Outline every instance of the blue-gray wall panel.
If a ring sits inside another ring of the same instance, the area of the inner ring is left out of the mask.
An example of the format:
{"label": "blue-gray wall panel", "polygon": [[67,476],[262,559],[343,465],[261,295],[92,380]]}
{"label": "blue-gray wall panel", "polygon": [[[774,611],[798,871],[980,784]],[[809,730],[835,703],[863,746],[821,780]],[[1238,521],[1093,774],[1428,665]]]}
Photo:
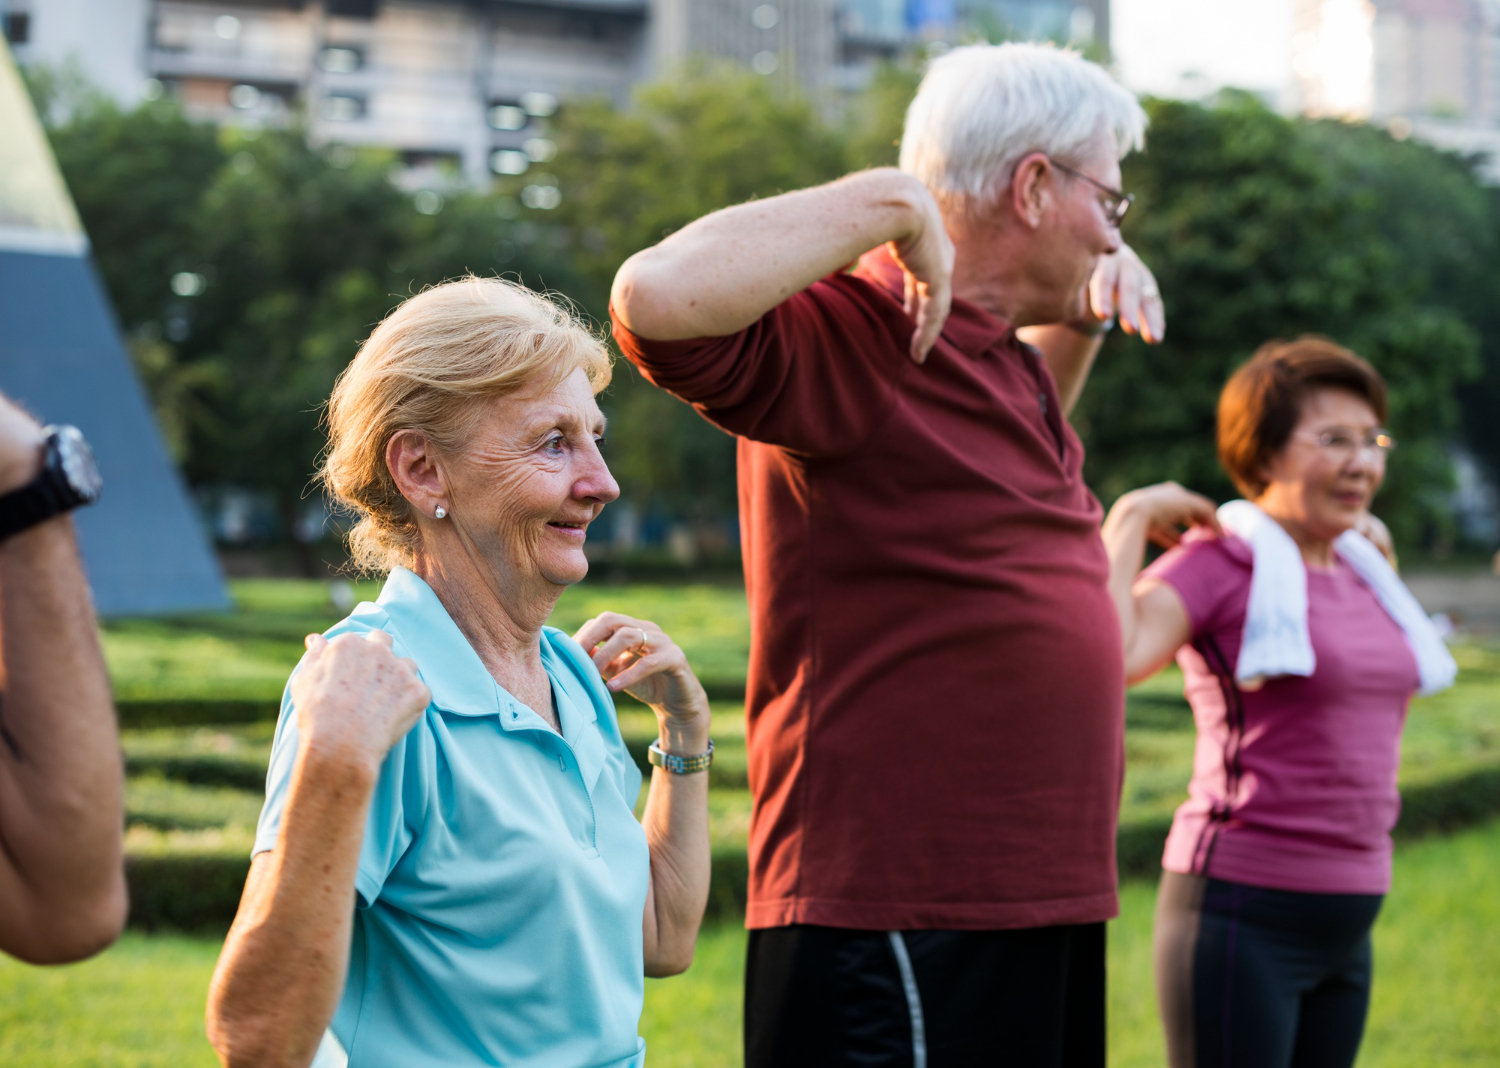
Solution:
{"label": "blue-gray wall panel", "polygon": [[83,554],[99,612],[106,615],[153,614],[229,606],[220,570],[199,518],[164,447],[144,394],[122,345],[102,286],[88,258],[0,251],[0,388],[45,421],[80,426],[96,452],[105,487],[101,502],[76,514]]}

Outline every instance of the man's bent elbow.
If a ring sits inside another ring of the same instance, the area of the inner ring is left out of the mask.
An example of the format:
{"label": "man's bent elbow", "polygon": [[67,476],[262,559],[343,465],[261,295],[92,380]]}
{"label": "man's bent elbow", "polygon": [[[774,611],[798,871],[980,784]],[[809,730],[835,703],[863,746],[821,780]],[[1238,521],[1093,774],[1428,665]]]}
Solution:
{"label": "man's bent elbow", "polygon": [[12,932],[0,949],[23,962],[36,965],[61,965],[85,960],[102,952],[114,943],[124,928],[128,913],[128,893],[122,868],[116,868],[91,897],[82,901],[70,895],[66,902],[60,901],[32,911],[33,918],[22,932]]}
{"label": "man's bent elbow", "polygon": [[650,978],[667,978],[685,973],[693,964],[695,947],[691,942],[685,947],[676,948],[653,957],[646,962],[645,975]]}
{"label": "man's bent elbow", "polygon": [[695,335],[681,319],[682,305],[674,297],[667,273],[651,261],[660,255],[656,248],[641,250],[628,259],[617,272],[611,290],[611,310],[616,321],[636,336],[651,340],[674,340]]}

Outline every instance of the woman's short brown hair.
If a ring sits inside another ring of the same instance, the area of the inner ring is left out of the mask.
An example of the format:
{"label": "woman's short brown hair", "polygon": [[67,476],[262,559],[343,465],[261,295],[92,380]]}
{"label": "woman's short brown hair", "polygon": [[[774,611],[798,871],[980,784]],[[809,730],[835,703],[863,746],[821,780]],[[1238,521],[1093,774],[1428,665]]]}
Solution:
{"label": "woman's short brown hair", "polygon": [[1309,335],[1290,341],[1275,340],[1266,343],[1230,377],[1221,394],[1217,414],[1217,446],[1221,464],[1247,499],[1257,499],[1268,486],[1261,472],[1268,459],[1286,445],[1301,417],[1303,404],[1310,395],[1320,389],[1339,389],[1355,394],[1368,403],[1381,423],[1387,415],[1387,386],[1378,371],[1355,353],[1325,338]]}

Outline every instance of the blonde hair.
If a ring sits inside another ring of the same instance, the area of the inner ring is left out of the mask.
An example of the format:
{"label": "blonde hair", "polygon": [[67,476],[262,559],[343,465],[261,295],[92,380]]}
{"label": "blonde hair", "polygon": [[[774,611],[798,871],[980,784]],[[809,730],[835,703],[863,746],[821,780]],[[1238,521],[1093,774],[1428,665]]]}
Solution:
{"label": "blonde hair", "polygon": [[907,111],[900,151],[900,169],[919,178],[944,208],[988,209],[1005,193],[1017,162],[1032,152],[1042,152],[1064,165],[1081,165],[1090,142],[1102,126],[1112,133],[1118,157],[1143,148],[1147,116],[1134,96],[1102,68],[1073,52],[1045,44],[1011,42],[998,45],[972,45],[953,49],[931,63]]}
{"label": "blonde hair", "polygon": [[609,351],[568,309],[518,284],[499,279],[471,276],[434,286],[403,302],[380,323],[336,382],[327,407],[328,444],[319,477],[329,494],[359,517],[348,536],[352,566],[365,571],[387,571],[397,565],[410,565],[421,539],[414,512],[399,490],[384,458],[393,434],[406,429],[421,431],[441,452],[459,452],[472,430],[483,399],[508,395],[541,380],[556,385],[577,369],[584,370],[595,393],[607,387],[612,373]]}

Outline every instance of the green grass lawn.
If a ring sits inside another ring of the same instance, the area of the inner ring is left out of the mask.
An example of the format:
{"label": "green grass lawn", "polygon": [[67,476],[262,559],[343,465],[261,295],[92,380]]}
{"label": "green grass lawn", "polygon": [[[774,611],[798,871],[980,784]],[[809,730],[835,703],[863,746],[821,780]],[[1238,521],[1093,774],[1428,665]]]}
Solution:
{"label": "green grass lawn", "polygon": [[[1500,863],[1500,822],[1481,831],[1399,847],[1396,888],[1376,934],[1379,974],[1364,1066],[1500,1064],[1500,1031],[1486,1023],[1500,987],[1500,899],[1489,884]],[[98,960],[72,968],[35,970],[0,961],[0,1066],[213,1064],[201,1035],[202,1000],[217,948],[212,940],[132,934]],[[219,616],[110,622],[102,635],[116,693],[137,700],[234,698],[274,702],[301,652],[301,636],[339,619],[328,582],[243,579],[232,584],[237,610]],[[122,739],[129,766],[127,848],[133,855],[249,852],[273,726],[271,722],[123,731]],[[739,1064],[740,984],[745,936],[735,927],[705,931],[692,973],[676,980],[650,981],[642,1030],[651,1046],[651,1065],[708,1068]],[[569,632],[590,616],[611,609],[653,619],[674,635],[707,681],[729,688],[744,682],[749,627],[742,590],[724,586],[584,585],[568,590],[553,619]],[[1500,765],[1500,645],[1464,644],[1454,650],[1462,669],[1458,687],[1413,703],[1403,746],[1402,786],[1421,785]],[[1131,691],[1127,711],[1127,767],[1121,822],[1158,823],[1182,800],[1191,768],[1194,732],[1175,667]],[[1110,945],[1112,1064],[1159,1066],[1162,1060],[1150,974],[1151,886],[1127,884]],[[743,848],[749,825],[742,707],[731,701],[714,702],[717,756],[710,802],[715,849]],[[654,736],[654,718],[639,706],[625,704],[620,719],[627,736]],[[357,595],[373,599],[379,584],[361,583]]]}
{"label": "green grass lawn", "polygon": [[[1500,861],[1500,821],[1450,838],[1432,839],[1398,848],[1394,888],[1376,929],[1376,985],[1361,1068],[1453,1068],[1500,1063],[1500,1029],[1493,1024],[1500,978],[1500,900],[1493,883]],[[206,986],[218,951],[217,940],[181,936],[130,934],[93,962],[40,970],[0,958],[0,1063],[10,1068],[188,1068],[216,1063],[201,1034]],[[651,1068],[734,1068],[738,1065],[744,931],[722,925],[704,932],[693,968],[683,977],[649,981],[641,1029],[649,1044]],[[1121,917],[1110,928],[1110,1063],[1117,1068],[1159,1068],[1163,1061],[1151,979],[1150,929],[1155,887],[1137,882],[1123,888]]]}

